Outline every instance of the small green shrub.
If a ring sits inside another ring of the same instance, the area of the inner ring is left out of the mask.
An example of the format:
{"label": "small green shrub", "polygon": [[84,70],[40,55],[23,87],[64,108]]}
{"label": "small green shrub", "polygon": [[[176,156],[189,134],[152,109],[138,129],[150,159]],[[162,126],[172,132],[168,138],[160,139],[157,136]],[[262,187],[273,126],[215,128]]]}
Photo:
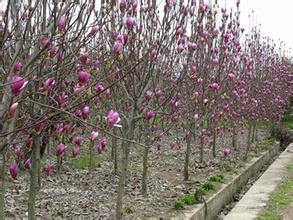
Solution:
{"label": "small green shrub", "polygon": [[214,182],[222,182],[224,178],[224,176],[220,174],[219,175],[215,175],[211,177],[210,177],[209,181]]}
{"label": "small green shrub", "polygon": [[206,191],[208,192],[209,191],[214,189],[215,187],[214,183],[213,183],[209,181],[205,183],[200,187],[202,188]]}
{"label": "small green shrub", "polygon": [[195,198],[193,194],[188,194],[184,195],[181,199],[181,201],[186,205],[191,205],[196,203],[196,202]]}
{"label": "small green shrub", "polygon": [[125,205],[124,209],[124,213],[129,214],[135,213],[134,212],[134,208],[132,204],[130,203],[129,203]]}
{"label": "small green shrub", "polygon": [[173,207],[175,210],[180,210],[184,209],[184,202],[180,199],[179,199],[175,201]]}

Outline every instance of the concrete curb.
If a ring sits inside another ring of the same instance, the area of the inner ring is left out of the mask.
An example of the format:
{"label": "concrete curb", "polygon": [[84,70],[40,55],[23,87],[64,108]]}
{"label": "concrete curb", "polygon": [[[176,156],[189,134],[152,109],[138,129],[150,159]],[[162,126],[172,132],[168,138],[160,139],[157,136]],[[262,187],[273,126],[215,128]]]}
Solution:
{"label": "concrete curb", "polygon": [[[244,169],[240,171],[241,173],[233,177],[233,178],[230,182],[226,184],[222,184],[221,189],[210,198],[207,201],[207,216],[205,216],[205,208],[203,204],[199,204],[195,206],[188,210],[184,210],[184,213],[180,214],[175,217],[171,217],[170,219],[175,220],[213,220],[224,207],[227,204],[231,201],[236,192],[240,189],[247,183],[248,179],[256,175],[263,167],[266,164],[275,156],[279,153],[279,143],[277,142],[271,149],[261,154],[261,156],[254,158],[246,165]],[[150,219],[155,219],[154,217]]]}
{"label": "concrete curb", "polygon": [[288,174],[288,167],[293,161],[293,143],[291,143],[286,149],[278,158],[274,163],[269,166],[269,167],[264,173],[254,184],[232,210],[223,220],[235,220],[233,219],[242,220],[249,220],[256,219],[258,216],[264,209],[271,195],[282,181],[284,177]]}

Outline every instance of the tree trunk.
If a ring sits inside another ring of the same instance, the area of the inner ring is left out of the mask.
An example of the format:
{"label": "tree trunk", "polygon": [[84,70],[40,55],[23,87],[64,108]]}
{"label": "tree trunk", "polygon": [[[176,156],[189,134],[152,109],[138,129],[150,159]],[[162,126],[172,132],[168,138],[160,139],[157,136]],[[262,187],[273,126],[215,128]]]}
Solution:
{"label": "tree trunk", "polygon": [[[116,137],[112,137],[112,157],[114,169],[114,173],[117,174],[118,165],[117,162],[117,139]],[[117,129],[113,128],[113,134],[116,135],[116,130]]]}
{"label": "tree trunk", "polygon": [[235,126],[233,126],[232,142],[232,147],[236,152],[237,150],[237,135],[238,131],[237,133],[237,127]]}
{"label": "tree trunk", "polygon": [[188,181],[189,179],[189,164],[191,149],[191,139],[189,136],[186,141],[186,152],[185,157],[184,172],[184,181]]}
{"label": "tree trunk", "polygon": [[36,219],[35,214],[35,209],[36,197],[38,190],[38,175],[40,167],[40,141],[39,136],[35,136],[33,141],[32,152],[32,164],[30,174],[30,186],[28,204],[28,218],[29,220],[33,220]]}
{"label": "tree trunk", "polygon": [[254,123],[253,122],[252,129],[252,133],[251,142],[253,143],[255,140],[255,129],[256,127]]}
{"label": "tree trunk", "polygon": [[144,197],[147,197],[147,185],[148,163],[148,158],[149,148],[144,148],[143,159],[143,167],[142,184],[142,193]]}
{"label": "tree trunk", "polygon": [[203,155],[204,145],[203,147],[204,143],[204,138],[205,137],[201,136],[200,141],[200,163],[203,163]]}
{"label": "tree trunk", "polygon": [[5,187],[5,178],[6,170],[5,157],[5,153],[3,149],[2,158],[0,172],[1,177],[1,181],[0,198],[0,220],[4,220],[5,218]]}
{"label": "tree trunk", "polygon": [[[125,190],[126,182],[126,178],[128,166],[128,162],[129,146],[131,144],[125,141],[122,141],[122,152],[121,173],[119,179],[118,189],[117,191],[116,210],[115,214],[116,216],[116,220],[121,220],[123,212],[122,213],[123,199],[123,195]],[[129,126],[127,130],[124,134],[124,137],[126,137],[126,139],[131,139],[133,138],[135,122],[132,120],[131,120],[128,126]]]}
{"label": "tree trunk", "polygon": [[122,168],[119,180],[119,183],[117,192],[116,211],[116,220],[121,220],[122,218],[122,214],[123,196],[125,188],[127,171],[127,144],[124,140],[122,143],[122,157],[121,168]]}
{"label": "tree trunk", "polygon": [[251,143],[251,133],[252,127],[250,121],[249,123],[248,133],[247,140],[247,145],[245,159],[247,159],[249,151],[250,151]]}
{"label": "tree trunk", "polygon": [[212,152],[213,150],[213,157],[216,158],[216,133],[214,129],[213,130],[213,144],[212,142],[213,147]]}

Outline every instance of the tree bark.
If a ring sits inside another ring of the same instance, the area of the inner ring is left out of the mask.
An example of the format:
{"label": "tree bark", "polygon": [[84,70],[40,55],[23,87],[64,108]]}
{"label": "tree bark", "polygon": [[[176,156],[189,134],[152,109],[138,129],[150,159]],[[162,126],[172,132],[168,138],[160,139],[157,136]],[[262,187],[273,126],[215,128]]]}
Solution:
{"label": "tree bark", "polygon": [[247,140],[247,145],[245,159],[247,159],[249,151],[250,151],[251,143],[251,133],[252,127],[250,121],[249,123],[248,133]]}
{"label": "tree bark", "polygon": [[38,190],[38,175],[40,167],[40,141],[39,136],[35,136],[33,140],[32,153],[32,164],[30,174],[30,186],[28,204],[28,219],[31,220],[35,220],[36,218],[35,213],[35,209],[36,197]]}
{"label": "tree bark", "polygon": [[[123,195],[125,190],[126,182],[126,178],[128,166],[128,162],[129,146],[130,145],[128,142],[124,141],[122,143],[122,150],[121,173],[119,179],[117,194],[116,207],[115,216],[116,214],[116,220],[120,220],[122,219],[123,211],[122,213],[123,199]],[[124,133],[124,137],[126,137],[126,139],[133,139],[134,129],[135,123],[133,120],[130,120],[129,124],[128,122],[128,128],[126,132]]]}
{"label": "tree bark", "polygon": [[143,159],[143,167],[142,184],[142,193],[144,197],[147,197],[147,185],[148,169],[148,158],[149,148],[144,148]]}
{"label": "tree bark", "polygon": [[238,131],[237,133],[237,127],[235,126],[233,126],[232,142],[232,147],[236,152],[237,150],[237,135]]}
{"label": "tree bark", "polygon": [[216,133],[214,129],[213,130],[213,140],[212,145],[213,143],[213,150],[212,148],[213,153],[213,157],[216,158]]}
{"label": "tree bark", "polygon": [[[116,137],[112,137],[112,157],[114,169],[114,173],[116,174],[118,169],[117,154],[117,139]],[[113,128],[113,134],[116,135],[116,130],[117,129]]]}
{"label": "tree bark", "polygon": [[189,136],[186,141],[186,152],[185,157],[184,172],[184,181],[188,181],[189,179],[189,164],[191,149],[191,139]]}

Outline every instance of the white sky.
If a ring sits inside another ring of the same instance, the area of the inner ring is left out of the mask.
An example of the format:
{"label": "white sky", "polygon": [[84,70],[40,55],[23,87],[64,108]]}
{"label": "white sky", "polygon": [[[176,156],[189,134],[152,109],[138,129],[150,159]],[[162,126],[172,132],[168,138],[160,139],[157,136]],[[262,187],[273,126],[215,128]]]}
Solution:
{"label": "white sky", "polygon": [[[261,24],[261,31],[264,36],[268,36],[273,39],[277,42],[279,38],[284,42],[288,51],[291,49],[290,56],[293,57],[293,0],[241,0],[240,6],[241,16],[241,23],[247,31],[249,28],[249,24],[253,25]],[[218,0],[221,4],[225,5],[225,1],[228,7],[235,7],[236,0]],[[249,19],[248,15],[252,15],[252,11],[254,11],[253,16]]]}

